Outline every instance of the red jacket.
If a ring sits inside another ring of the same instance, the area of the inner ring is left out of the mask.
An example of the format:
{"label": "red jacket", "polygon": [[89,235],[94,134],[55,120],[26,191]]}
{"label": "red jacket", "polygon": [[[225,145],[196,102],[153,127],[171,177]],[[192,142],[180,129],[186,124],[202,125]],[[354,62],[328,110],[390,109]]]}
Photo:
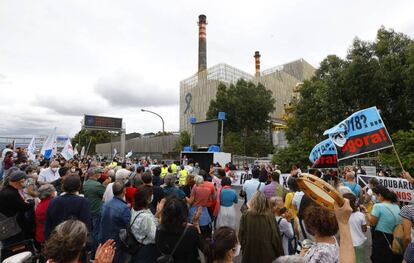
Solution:
{"label": "red jacket", "polygon": [[35,212],[35,218],[36,228],[35,239],[40,243],[41,243],[45,242],[44,233],[44,229],[46,218],[46,212],[50,202],[52,199],[50,196],[49,198],[43,199],[38,205]]}

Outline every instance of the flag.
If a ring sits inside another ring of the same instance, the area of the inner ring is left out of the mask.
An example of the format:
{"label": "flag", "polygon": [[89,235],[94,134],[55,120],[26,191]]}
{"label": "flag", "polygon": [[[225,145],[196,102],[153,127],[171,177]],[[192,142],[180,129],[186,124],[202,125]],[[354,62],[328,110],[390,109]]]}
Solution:
{"label": "flag", "polygon": [[41,154],[46,158],[44,159],[49,159],[53,157],[53,150],[56,144],[56,128],[54,128],[45,141],[43,145],[41,150]]}
{"label": "flag", "polygon": [[329,138],[325,140],[316,145],[312,150],[309,156],[309,159],[313,164],[312,168],[336,168],[338,167],[337,158],[336,148],[335,147],[331,140]]}
{"label": "flag", "polygon": [[74,150],[74,155],[78,155],[79,154],[77,148],[78,148],[78,144],[76,144]]}
{"label": "flag", "polygon": [[130,151],[126,154],[125,158],[130,158],[131,157],[133,153],[132,154],[132,150]]}
{"label": "flag", "polygon": [[35,153],[36,149],[35,142],[35,137],[33,136],[31,141],[27,149],[28,157],[29,160],[34,161],[35,161],[36,158]]}
{"label": "flag", "polygon": [[117,149],[115,148],[114,147],[113,154],[113,159],[115,157],[117,153]]}
{"label": "flag", "polygon": [[83,146],[81,150],[81,158],[83,158],[85,154],[85,146]]}
{"label": "flag", "polygon": [[342,160],[363,154],[380,150],[394,146],[379,113],[377,107],[372,107],[354,113],[334,127],[325,131],[323,135],[328,135],[332,141],[337,151],[337,156],[338,160]]}
{"label": "flag", "polygon": [[63,157],[67,160],[68,160],[72,159],[74,155],[74,151],[69,138],[68,140],[67,138],[67,140],[63,149],[61,153]]}

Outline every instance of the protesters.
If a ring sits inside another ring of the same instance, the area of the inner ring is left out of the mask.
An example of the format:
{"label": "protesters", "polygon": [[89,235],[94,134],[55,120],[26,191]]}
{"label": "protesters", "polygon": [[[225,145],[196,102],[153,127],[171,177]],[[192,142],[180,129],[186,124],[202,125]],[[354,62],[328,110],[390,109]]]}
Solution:
{"label": "protesters", "polygon": [[184,192],[187,198],[189,198],[191,194],[192,189],[195,184],[194,175],[190,174],[186,177],[185,185],[183,186],[181,186],[181,188]]}
{"label": "protesters", "polygon": [[[44,249],[44,256],[48,259],[47,263],[63,263],[82,262],[80,261],[81,254],[87,241],[88,231],[84,223],[75,219],[70,219],[63,222],[54,229],[49,239],[46,243]],[[98,248],[95,263],[111,263],[115,253],[113,241],[109,239],[107,242]]]}
{"label": "protesters", "polygon": [[252,198],[253,194],[257,191],[263,191],[265,184],[259,181],[260,170],[256,168],[255,167],[252,171],[252,179],[248,180],[246,180],[244,184],[242,189],[247,198],[247,202],[248,201]]}
{"label": "protesters", "polygon": [[231,189],[231,179],[228,177],[224,177],[221,181],[222,186],[219,190],[217,195],[215,208],[214,213],[214,217],[216,217],[216,228],[219,228],[225,226],[229,227],[236,230],[236,212],[234,204],[238,204],[238,198],[237,194],[235,190]]}
{"label": "protesters", "polygon": [[[399,215],[400,209],[397,203],[397,196],[387,188],[382,185],[379,185],[372,189],[372,190],[377,200],[381,203],[376,203],[373,207],[371,213],[367,213],[367,218],[370,225],[375,226],[375,230],[372,239],[372,252],[371,259],[373,263],[392,262],[402,262],[402,257],[393,253],[390,248],[390,245],[393,241],[393,231],[397,224],[401,224],[402,220]],[[362,206],[363,211],[367,212],[365,208]]]}
{"label": "protesters", "polygon": [[204,253],[205,254],[207,263],[232,263],[234,258],[239,255],[241,247],[238,240],[236,231],[234,229],[227,227],[220,227],[215,231],[212,239],[206,246]]}
{"label": "protesters", "polygon": [[293,247],[291,242],[294,237],[294,233],[293,228],[291,223],[291,219],[292,215],[283,205],[283,201],[281,197],[277,196],[271,198],[270,201],[271,209],[273,210],[275,217],[277,223],[281,234],[283,250],[285,255],[290,255],[295,253],[296,248]]}
{"label": "protesters", "polygon": [[280,174],[277,172],[272,172],[271,177],[271,182],[268,184],[264,186],[263,191],[267,199],[268,198],[269,199],[274,196],[279,196],[283,198],[284,187],[279,184],[279,180]]}
{"label": "protesters", "polygon": [[38,247],[42,247],[41,246],[45,241],[44,235],[45,227],[46,216],[46,212],[51,201],[56,195],[56,191],[53,185],[49,184],[44,184],[38,189],[38,193],[40,201],[40,202],[37,207],[35,212],[35,216],[36,230],[35,239],[38,243]]}
{"label": "protesters", "polygon": [[[200,262],[198,251],[203,249],[203,245],[201,241],[200,234],[201,232],[198,223],[198,221],[201,211],[197,211],[192,219],[193,225],[188,225],[188,209],[185,202],[175,196],[169,196],[166,200],[161,213],[161,218],[160,227],[157,229],[155,238],[157,247],[159,251],[162,255],[171,255],[173,258],[175,263],[195,263]],[[176,245],[176,249],[174,252],[173,249]],[[180,242],[177,241],[181,238]]]}
{"label": "protesters", "polygon": [[91,210],[89,202],[83,197],[79,196],[79,192],[81,185],[81,179],[77,176],[67,176],[63,181],[63,185],[62,185],[64,193],[60,196],[53,199],[50,203],[47,210],[46,214],[45,229],[44,233],[45,235],[45,239],[47,239],[54,228],[59,224],[68,219],[73,217],[85,223],[88,229],[91,229]]}
{"label": "protesters", "polygon": [[193,188],[190,198],[188,199],[188,203],[191,205],[189,215],[189,222],[191,223],[194,215],[201,206],[202,212],[199,222],[201,231],[204,239],[211,237],[212,227],[211,222],[212,224],[212,219],[208,210],[209,201],[213,199],[211,189],[203,185],[204,181],[202,176],[196,176],[195,179],[196,184]]}
{"label": "protesters", "polygon": [[40,172],[38,179],[38,182],[40,185],[48,183],[52,183],[60,178],[60,176],[58,172],[59,168],[59,162],[57,161],[52,161],[49,168],[47,168]]}
{"label": "protesters", "polygon": [[187,170],[183,167],[185,166],[183,165],[180,166],[179,179],[179,184],[180,186],[184,186],[186,182],[188,174]]}
{"label": "protesters", "polygon": [[243,214],[240,220],[239,231],[239,238],[243,254],[242,263],[253,262],[270,263],[278,257],[284,254],[280,236],[279,228],[271,210],[269,202],[264,194],[260,191],[256,191],[248,203],[248,208],[247,212]]}
{"label": "protesters", "polygon": [[179,188],[175,185],[176,179],[175,175],[173,174],[167,174],[164,178],[164,184],[163,186],[164,196],[175,195],[180,198],[184,200],[186,196],[184,192]]}
{"label": "protesters", "polygon": [[110,239],[114,240],[116,246],[116,250],[113,262],[116,263],[124,263],[127,255],[121,249],[121,243],[119,235],[121,229],[127,229],[129,226],[131,218],[131,211],[124,200],[125,194],[125,186],[119,182],[115,182],[112,187],[114,195],[113,199],[103,204],[102,208],[100,229],[98,239],[100,243],[103,243]]}
{"label": "protesters", "polygon": [[88,179],[83,186],[83,191],[85,198],[89,201],[91,209],[91,214],[92,248],[92,258],[94,258],[95,252],[98,245],[98,236],[100,228],[101,210],[103,202],[103,196],[105,191],[106,185],[110,184],[110,178],[108,179],[102,184],[98,181],[103,172],[103,168],[97,167],[92,169],[91,174]]}
{"label": "protesters", "polygon": [[359,200],[360,196],[363,201],[363,196],[361,187],[355,181],[355,176],[353,172],[348,172],[347,174],[346,172],[345,179],[346,180],[343,184],[351,189],[352,191]]}
{"label": "protesters", "polygon": [[351,233],[352,240],[354,248],[355,248],[356,260],[357,263],[363,263],[365,260],[365,246],[367,238],[365,234],[367,230],[367,225],[366,220],[364,214],[358,211],[357,206],[357,197],[353,194],[349,193],[342,196],[348,199],[351,207],[353,211],[350,217],[349,222]]}
{"label": "protesters", "polygon": [[144,186],[148,187],[152,189],[153,195],[152,200],[150,204],[150,209],[153,214],[155,214],[157,206],[164,197],[164,193],[163,189],[159,186],[156,186],[152,185],[152,176],[150,172],[144,172],[142,176],[142,180],[144,184]]}
{"label": "protesters", "polygon": [[413,239],[412,237],[414,222],[414,205],[406,205],[401,208],[400,215],[401,216],[403,221],[404,241],[404,247],[407,247],[409,243],[410,244]]}
{"label": "protesters", "polygon": [[5,185],[0,191],[0,213],[8,218],[14,217],[18,225],[22,230],[15,235],[2,240],[3,247],[4,246],[10,245],[24,240],[27,233],[24,232],[27,223],[23,214],[27,211],[33,211],[34,207],[34,202],[29,199],[29,202],[25,202],[19,192],[23,189],[26,179],[26,174],[21,171],[16,171],[9,175],[8,181]]}
{"label": "protesters", "polygon": [[159,167],[154,167],[152,170],[153,177],[152,182],[153,185],[156,186],[161,186],[162,183],[161,180],[160,176],[161,172],[161,168]]}
{"label": "protesters", "polygon": [[304,213],[304,220],[307,229],[314,237],[315,244],[308,250],[304,248],[301,252],[301,255],[307,259],[309,263],[322,263],[339,262],[339,247],[335,236],[338,231],[338,224],[335,217],[335,214],[331,211],[317,204],[313,204],[307,208]]}
{"label": "protesters", "polygon": [[287,182],[290,192],[286,194],[284,203],[284,207],[285,207],[290,211],[291,211],[293,217],[295,218],[297,215],[297,210],[293,203],[293,199],[294,195],[298,190],[299,192],[299,187],[297,183],[297,178],[290,176]]}
{"label": "protesters", "polygon": [[141,186],[136,192],[134,198],[134,208],[133,206],[130,222],[131,226],[131,230],[135,238],[142,246],[136,254],[132,256],[132,263],[139,262],[154,262],[160,254],[159,254],[156,246],[155,245],[155,239],[156,229],[158,225],[158,220],[155,216],[159,217],[160,210],[158,214],[153,215],[149,208],[153,192],[151,188],[145,186]]}

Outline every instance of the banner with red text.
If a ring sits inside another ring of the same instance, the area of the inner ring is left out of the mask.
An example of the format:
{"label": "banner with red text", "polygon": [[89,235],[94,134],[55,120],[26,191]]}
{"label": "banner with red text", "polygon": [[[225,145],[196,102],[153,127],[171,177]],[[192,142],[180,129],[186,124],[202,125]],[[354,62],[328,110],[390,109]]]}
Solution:
{"label": "banner with red text", "polygon": [[357,180],[358,184],[362,187],[364,187],[367,185],[370,178],[376,178],[379,182],[382,185],[386,187],[390,190],[396,193],[397,196],[399,201],[406,202],[414,203],[414,188],[413,184],[412,184],[405,179],[401,178],[385,177],[365,175],[362,175],[358,174],[357,176]]}
{"label": "banner with red text", "polygon": [[376,151],[390,147],[392,147],[392,141],[389,135],[378,111],[377,107],[373,107],[356,112],[349,117],[332,128],[324,132],[324,135],[329,135],[337,150],[337,159],[341,160]]}

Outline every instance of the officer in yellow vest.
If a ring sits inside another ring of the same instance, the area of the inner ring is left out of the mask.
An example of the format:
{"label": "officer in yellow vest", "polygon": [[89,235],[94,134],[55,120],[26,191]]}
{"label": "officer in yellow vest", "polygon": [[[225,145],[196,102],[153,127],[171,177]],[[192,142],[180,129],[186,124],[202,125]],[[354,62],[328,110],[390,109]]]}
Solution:
{"label": "officer in yellow vest", "polygon": [[186,180],[188,173],[186,169],[185,169],[183,165],[181,165],[181,169],[179,175],[179,184],[180,186],[184,186],[186,184]]}
{"label": "officer in yellow vest", "polygon": [[162,168],[161,166],[161,172],[160,177],[163,179],[168,173],[168,166],[166,164],[163,164]]}
{"label": "officer in yellow vest", "polygon": [[177,174],[177,165],[174,163],[173,162],[170,166],[170,167],[172,171],[172,173]]}

